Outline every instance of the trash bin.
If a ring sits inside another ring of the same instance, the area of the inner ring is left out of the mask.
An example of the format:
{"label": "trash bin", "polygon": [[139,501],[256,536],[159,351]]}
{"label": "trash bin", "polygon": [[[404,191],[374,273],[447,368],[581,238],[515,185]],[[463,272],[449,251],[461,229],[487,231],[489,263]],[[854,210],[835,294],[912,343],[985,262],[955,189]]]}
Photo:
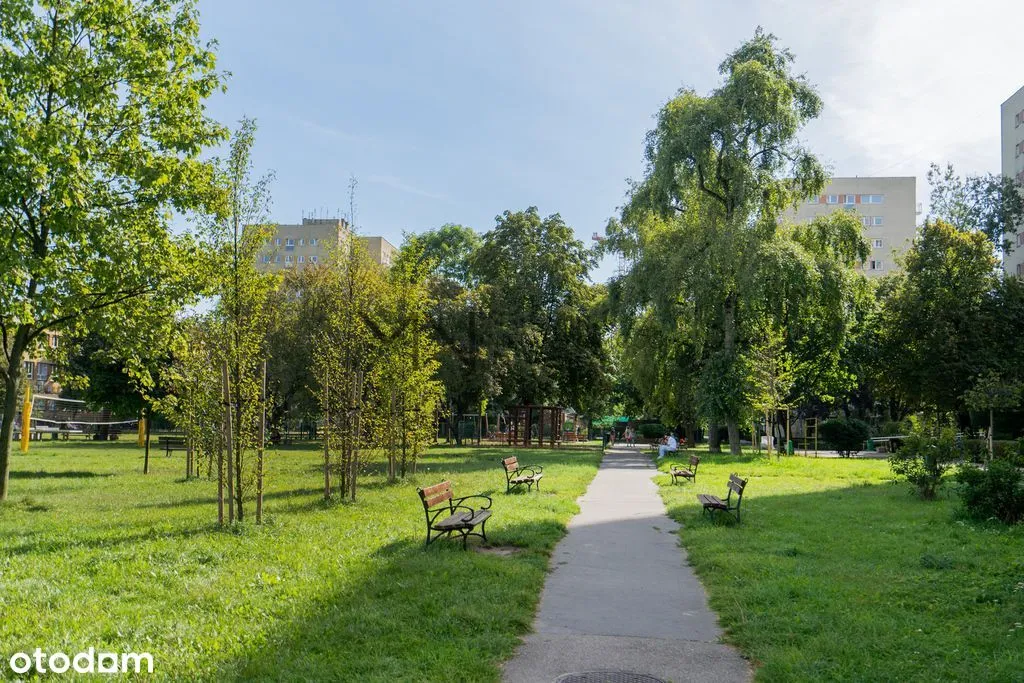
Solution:
{"label": "trash bin", "polygon": [[794,444],[792,440],[788,440],[787,443],[787,455],[791,456],[794,455]]}
{"label": "trash bin", "polygon": [[869,438],[868,440],[867,438],[865,450],[868,451],[875,451],[876,449],[875,445],[874,440]]}

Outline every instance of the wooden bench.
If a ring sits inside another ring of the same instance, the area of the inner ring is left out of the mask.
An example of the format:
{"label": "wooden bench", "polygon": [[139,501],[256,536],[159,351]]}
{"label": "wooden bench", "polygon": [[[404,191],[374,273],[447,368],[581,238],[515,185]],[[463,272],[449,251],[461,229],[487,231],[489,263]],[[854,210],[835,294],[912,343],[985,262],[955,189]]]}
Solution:
{"label": "wooden bench", "polygon": [[[740,507],[747,480],[743,480],[735,474],[731,474],[729,478],[727,498],[724,501],[716,496],[708,494],[698,494],[697,497],[702,505],[702,515],[711,510],[712,517],[716,511],[723,511],[734,515],[738,523],[740,520]],[[732,495],[735,493],[737,497],[736,501],[732,501]]]}
{"label": "wooden bench", "polygon": [[543,467],[539,466],[519,466],[516,456],[512,456],[501,461],[506,474],[507,483],[506,494],[515,488],[525,484],[531,491],[533,485],[537,485],[539,492],[539,484],[540,480],[543,476]]}
{"label": "wooden bench", "polygon": [[[466,549],[466,542],[470,535],[480,536],[486,543],[485,527],[487,519],[491,516],[491,498],[484,495],[473,495],[454,499],[451,482],[447,480],[435,485],[417,489],[425,511],[427,531],[425,547],[442,536],[448,536],[453,533],[459,533],[462,537],[463,549]],[[475,509],[463,503],[471,498],[480,498],[487,501],[480,509]],[[480,529],[479,533],[472,530],[479,525]]]}
{"label": "wooden bench", "polygon": [[689,468],[683,468],[675,464],[671,465],[670,472],[673,485],[676,483],[677,479],[682,478],[684,481],[688,479],[694,482],[700,458],[696,456],[690,456],[689,461]]}
{"label": "wooden bench", "polygon": [[186,447],[186,441],[184,437],[174,436],[162,436],[158,438],[158,448],[164,449],[165,456],[169,457],[173,452],[175,450],[184,450]]}

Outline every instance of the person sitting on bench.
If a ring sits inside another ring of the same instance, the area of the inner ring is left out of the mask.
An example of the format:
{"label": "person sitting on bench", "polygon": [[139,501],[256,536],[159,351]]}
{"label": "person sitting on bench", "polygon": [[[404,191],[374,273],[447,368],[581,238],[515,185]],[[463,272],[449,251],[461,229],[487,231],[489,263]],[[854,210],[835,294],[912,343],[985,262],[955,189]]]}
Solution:
{"label": "person sitting on bench", "polygon": [[676,452],[678,445],[678,443],[673,433],[669,433],[665,438],[664,443],[659,448],[659,452],[658,459],[664,458],[666,454]]}

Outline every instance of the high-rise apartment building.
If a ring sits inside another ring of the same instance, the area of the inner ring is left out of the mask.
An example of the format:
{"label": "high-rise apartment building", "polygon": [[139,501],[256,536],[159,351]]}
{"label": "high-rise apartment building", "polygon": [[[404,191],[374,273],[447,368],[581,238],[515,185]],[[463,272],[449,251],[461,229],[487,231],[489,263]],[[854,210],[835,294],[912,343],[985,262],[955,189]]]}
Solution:
{"label": "high-rise apartment building", "polygon": [[[258,266],[265,270],[276,271],[286,268],[295,268],[307,265],[327,262],[338,245],[348,239],[351,233],[346,220],[335,218],[304,218],[300,224],[277,224],[265,250],[258,255]],[[372,259],[379,264],[389,266],[397,248],[381,236],[360,237]]]}
{"label": "high-rise apartment building", "polygon": [[[1024,86],[1001,104],[1001,170],[1003,175],[1024,184]],[[1024,232],[1019,232],[1015,239],[1014,250],[1004,256],[1003,269],[1006,274],[1024,277]]]}
{"label": "high-rise apartment building", "polygon": [[804,222],[836,210],[846,210],[855,212],[864,226],[864,234],[872,250],[862,266],[867,277],[880,277],[897,269],[897,257],[909,247],[915,235],[918,206],[916,200],[916,177],[839,177],[832,179],[821,195],[802,202],[796,210],[788,215],[789,220]]}

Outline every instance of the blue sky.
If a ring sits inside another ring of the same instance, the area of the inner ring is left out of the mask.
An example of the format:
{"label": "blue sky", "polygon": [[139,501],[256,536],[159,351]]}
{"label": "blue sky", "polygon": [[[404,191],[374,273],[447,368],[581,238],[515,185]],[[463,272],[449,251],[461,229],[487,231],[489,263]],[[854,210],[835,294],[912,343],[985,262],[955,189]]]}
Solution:
{"label": "blue sky", "polygon": [[[826,111],[803,135],[837,175],[917,175],[919,201],[927,199],[924,176],[929,161],[951,161],[964,171],[999,171],[999,104],[1024,83],[1024,63],[1015,52],[1024,11],[1018,2],[834,1],[828,4],[790,0],[696,2],[585,0],[494,2],[341,2],[330,0],[200,0],[204,35],[219,40],[219,66],[232,73],[227,92],[210,102],[211,115],[229,124],[246,114],[259,122],[255,164],[275,171],[273,219],[297,223],[304,212],[347,213],[349,175],[358,179],[356,224],[362,233],[383,235],[397,245],[403,235],[455,221],[486,232],[501,211],[536,205],[543,215],[558,212],[588,242],[623,201],[627,178],[642,174],[642,145],[654,113],[683,84],[704,92],[718,84],[717,64],[761,23],[796,54],[798,66],[821,91]],[[607,261],[594,276],[601,281],[612,271]]]}

